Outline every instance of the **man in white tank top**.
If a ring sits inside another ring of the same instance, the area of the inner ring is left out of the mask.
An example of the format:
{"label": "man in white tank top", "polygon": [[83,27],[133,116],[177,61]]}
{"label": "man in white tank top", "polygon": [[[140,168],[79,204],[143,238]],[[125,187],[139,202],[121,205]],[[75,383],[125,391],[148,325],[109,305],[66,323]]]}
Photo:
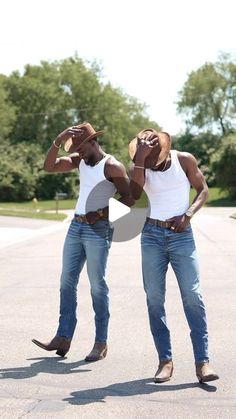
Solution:
{"label": "man in white tank top", "polygon": [[[175,273],[180,290],[184,310],[191,332],[191,337],[196,367],[196,374],[200,382],[205,382],[215,380],[219,378],[209,365],[208,346],[208,337],[206,315],[200,288],[198,263],[194,239],[190,223],[191,218],[204,204],[208,196],[208,188],[203,175],[197,165],[196,160],[191,154],[170,149],[170,136],[166,133],[149,129],[141,131],[129,146],[130,155],[134,163],[131,173],[131,188],[134,199],[139,199],[144,188],[148,197],[150,206],[150,215],[147,219],[142,231],[141,240],[143,280],[146,294],[150,325],[151,330],[159,358],[159,366],[153,381],[157,383],[168,381],[171,377],[173,372],[173,365],[170,332],[167,326],[165,307],[166,272],[170,263]],[[193,203],[189,207],[189,195],[190,185],[197,191]]]}
{"label": "man in white tank top", "polygon": [[[60,312],[59,325],[55,337],[48,343],[43,343],[35,339],[32,340],[38,346],[48,351],[56,351],[57,355],[64,356],[68,352],[77,322],[76,314],[77,302],[77,289],[80,273],[86,261],[91,290],[92,301],[95,314],[95,342],[91,352],[84,360],[89,361],[96,361],[105,357],[107,353],[107,336],[109,316],[108,297],[108,289],[105,276],[108,254],[112,238],[112,231],[108,219],[108,206],[109,200],[117,191],[120,195],[120,201],[126,205],[131,206],[134,202],[129,189],[129,180],[123,165],[112,156],[106,154],[98,144],[97,137],[104,133],[100,131],[95,131],[91,124],[86,123],[67,129],[58,135],[51,145],[44,163],[44,169],[49,172],[67,172],[73,170],[79,170],[80,176],[80,192],[75,211],[75,216],[71,223],[65,240],[63,252],[63,267],[61,276],[60,297]],[[68,156],[58,158],[58,151],[62,144],[67,152],[72,153]]]}

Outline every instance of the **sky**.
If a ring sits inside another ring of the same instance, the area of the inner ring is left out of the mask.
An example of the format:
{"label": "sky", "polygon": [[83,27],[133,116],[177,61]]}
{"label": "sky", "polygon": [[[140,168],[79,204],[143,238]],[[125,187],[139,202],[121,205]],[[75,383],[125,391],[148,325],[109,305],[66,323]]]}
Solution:
{"label": "sky", "polygon": [[75,54],[87,61],[97,60],[103,70],[103,81],[110,81],[114,87],[120,87],[124,93],[135,97],[148,105],[147,111],[150,118],[155,121],[166,131],[173,135],[184,131],[184,118],[176,113],[176,104],[178,93],[185,83],[190,72],[196,70],[207,62],[215,62],[222,51],[229,53],[236,58],[235,27],[236,5],[235,0],[142,0],[115,0],[37,0],[9,0],[2,2],[0,9],[0,73],[9,75],[14,70],[23,71],[25,64],[39,64],[41,60],[52,61],[64,59]]}

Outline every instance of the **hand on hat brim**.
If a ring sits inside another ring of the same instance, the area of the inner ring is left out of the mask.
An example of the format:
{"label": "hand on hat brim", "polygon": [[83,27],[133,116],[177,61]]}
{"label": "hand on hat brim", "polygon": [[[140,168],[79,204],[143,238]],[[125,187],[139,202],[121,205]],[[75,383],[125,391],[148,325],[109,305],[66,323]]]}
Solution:
{"label": "hand on hat brim", "polygon": [[79,150],[82,144],[84,144],[90,140],[90,138],[86,139],[79,144],[74,143],[74,141],[72,141],[77,139],[76,135],[75,134],[65,142],[64,146],[64,150],[67,152],[79,152]]}
{"label": "hand on hat brim", "polygon": [[144,159],[150,155],[153,150],[157,149],[159,145],[157,137],[156,139],[149,140],[145,139],[146,140],[140,139],[138,137],[137,147],[135,155],[135,158],[142,157],[140,158]]}

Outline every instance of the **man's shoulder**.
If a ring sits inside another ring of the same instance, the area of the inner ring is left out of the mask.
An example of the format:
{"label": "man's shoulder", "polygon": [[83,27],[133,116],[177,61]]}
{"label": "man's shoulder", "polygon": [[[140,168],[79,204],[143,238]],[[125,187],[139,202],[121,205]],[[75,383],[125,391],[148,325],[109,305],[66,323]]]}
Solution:
{"label": "man's shoulder", "polygon": [[109,155],[106,161],[106,166],[119,166],[119,167],[123,166],[123,163],[118,160],[115,156],[111,155]]}
{"label": "man's shoulder", "polygon": [[123,177],[126,172],[125,167],[122,162],[121,162],[111,155],[110,154],[105,164],[105,174],[110,178],[119,177]]}
{"label": "man's shoulder", "polygon": [[179,159],[185,161],[196,161],[196,159],[193,154],[190,153],[185,151],[174,150],[172,150],[176,152]]}
{"label": "man's shoulder", "polygon": [[193,168],[195,168],[198,164],[196,158],[191,153],[183,151],[178,151],[176,150],[179,162],[180,162],[182,168],[186,173]]}

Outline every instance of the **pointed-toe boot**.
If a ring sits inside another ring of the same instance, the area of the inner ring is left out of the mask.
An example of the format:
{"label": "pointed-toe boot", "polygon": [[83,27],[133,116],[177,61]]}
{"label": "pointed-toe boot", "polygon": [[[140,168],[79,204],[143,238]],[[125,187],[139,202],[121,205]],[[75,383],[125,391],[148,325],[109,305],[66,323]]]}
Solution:
{"label": "pointed-toe boot", "polygon": [[210,366],[208,362],[204,362],[202,363],[196,364],[196,374],[198,379],[200,383],[202,383],[219,379],[219,377]]}
{"label": "pointed-toe boot", "polygon": [[91,352],[86,356],[85,361],[88,362],[94,362],[105,358],[107,353],[108,348],[106,343],[95,343]]}
{"label": "pointed-toe boot", "polygon": [[43,343],[35,339],[32,339],[32,342],[43,349],[47,351],[52,351],[56,350],[56,354],[61,356],[64,357],[69,350],[70,348],[71,340],[61,337],[56,336],[48,343]]}
{"label": "pointed-toe boot", "polygon": [[161,361],[159,365],[158,369],[155,375],[154,380],[155,383],[160,383],[164,382],[169,381],[172,375],[173,371],[173,363],[171,360],[167,360],[165,361]]}

